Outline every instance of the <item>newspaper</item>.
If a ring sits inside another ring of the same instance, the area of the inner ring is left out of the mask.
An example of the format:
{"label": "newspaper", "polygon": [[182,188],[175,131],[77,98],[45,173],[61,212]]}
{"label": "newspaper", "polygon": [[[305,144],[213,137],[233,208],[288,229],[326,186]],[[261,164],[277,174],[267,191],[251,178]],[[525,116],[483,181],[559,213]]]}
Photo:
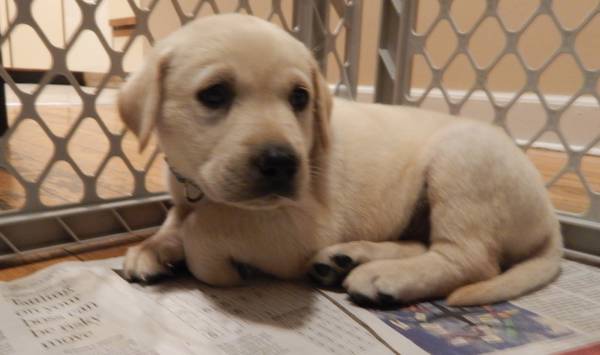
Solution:
{"label": "newspaper", "polygon": [[56,265],[25,278],[0,284],[0,354],[313,354],[468,354],[491,353],[546,354],[551,353],[578,354],[600,352],[600,270],[565,260],[562,276],[552,285],[517,301],[482,307],[448,307],[442,302],[430,302],[386,311],[356,307],[341,293],[316,290],[305,284],[262,279],[243,287],[224,289],[209,287],[186,275],[173,278],[152,286],[145,286],[126,283],[113,269],[120,268],[121,260],[117,258],[99,262],[71,262]]}
{"label": "newspaper", "polygon": [[110,269],[99,264],[65,263],[43,270],[27,278],[7,283],[0,283],[0,354],[274,354],[391,354],[390,350],[327,298],[305,285],[265,280],[246,287],[222,289],[208,287],[189,277],[178,278],[153,286],[130,285]]}
{"label": "newspaper", "polygon": [[570,261],[564,260],[560,277],[549,286],[515,301],[480,307],[449,307],[442,301],[426,302],[394,310],[379,310],[360,308],[346,301],[346,296],[341,293],[324,292],[330,299],[340,304],[373,331],[394,350],[403,354],[480,354],[484,353],[505,354],[548,354],[552,353],[575,354],[600,354],[600,269]]}

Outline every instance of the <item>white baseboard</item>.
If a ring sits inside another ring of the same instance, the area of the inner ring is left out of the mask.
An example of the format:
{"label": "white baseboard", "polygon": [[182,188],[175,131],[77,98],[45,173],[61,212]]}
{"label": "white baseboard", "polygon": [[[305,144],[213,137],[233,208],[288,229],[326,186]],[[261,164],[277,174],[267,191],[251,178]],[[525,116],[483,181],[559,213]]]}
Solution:
{"label": "white baseboard", "polygon": [[[561,119],[560,127],[573,150],[581,150],[595,138],[600,132],[600,107],[596,99],[590,96],[585,96],[577,99],[563,115]],[[526,93],[520,97],[509,112],[509,129],[519,144],[526,144],[545,124],[546,114],[537,95]],[[485,121],[492,121],[494,112],[487,95],[481,91],[476,91],[470,97],[468,102],[463,106],[462,115]],[[434,89],[429,93],[422,106],[424,108],[445,112],[449,112],[443,93],[438,89]],[[532,146],[537,148],[560,151],[565,150],[558,137],[553,134],[543,134]],[[358,101],[371,102],[374,96],[374,87],[365,85],[357,87]],[[571,97],[564,95],[546,95],[545,99],[551,107],[562,107]],[[514,94],[506,92],[494,92],[494,97],[496,102],[501,105],[507,104],[513,99]],[[451,100],[456,102],[463,98],[466,92],[461,90],[449,90],[448,95]],[[411,93],[416,97],[420,97],[423,93],[423,89],[413,89]],[[600,144],[589,152],[594,155],[600,155]]]}

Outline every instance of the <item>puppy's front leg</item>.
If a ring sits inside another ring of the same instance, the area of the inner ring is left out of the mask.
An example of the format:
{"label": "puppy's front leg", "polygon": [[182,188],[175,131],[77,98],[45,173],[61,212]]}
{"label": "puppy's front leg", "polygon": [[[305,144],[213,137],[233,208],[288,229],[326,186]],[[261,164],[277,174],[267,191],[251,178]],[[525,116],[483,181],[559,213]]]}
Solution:
{"label": "puppy's front leg", "polygon": [[469,250],[469,246],[454,245],[451,242],[439,245],[434,244],[425,254],[402,260],[384,260],[372,261],[355,268],[344,280],[343,285],[352,299],[359,303],[373,303],[378,304],[405,303],[446,296],[456,288],[469,283],[487,279],[498,274],[500,270],[498,266],[486,258],[487,254],[476,248],[471,248],[472,253],[465,255],[465,250]]}
{"label": "puppy's front leg", "polygon": [[[250,267],[242,262],[235,260],[231,254],[235,250],[243,250],[246,248],[239,246],[232,246],[225,242],[223,236],[204,232],[194,222],[187,222],[193,227],[184,227],[184,247],[186,263],[189,270],[196,278],[210,285],[223,287],[241,285],[245,279],[251,276]],[[189,220],[195,220],[192,215]]]}
{"label": "puppy's front leg", "polygon": [[189,213],[189,207],[182,205],[175,205],[170,210],[165,221],[157,233],[140,244],[133,247],[129,248],[125,256],[123,269],[124,275],[128,280],[133,281],[139,280],[147,282],[159,276],[169,273],[169,270],[172,265],[184,259],[184,255],[182,242],[178,234],[182,222]]}
{"label": "puppy's front leg", "polygon": [[339,285],[343,279],[351,270],[359,265],[375,260],[396,259],[402,259],[419,255],[425,253],[427,249],[426,245],[422,243],[414,241],[389,241],[383,242],[361,241],[353,241],[332,245],[321,250],[311,259],[309,274],[313,280],[322,285],[327,286]]}

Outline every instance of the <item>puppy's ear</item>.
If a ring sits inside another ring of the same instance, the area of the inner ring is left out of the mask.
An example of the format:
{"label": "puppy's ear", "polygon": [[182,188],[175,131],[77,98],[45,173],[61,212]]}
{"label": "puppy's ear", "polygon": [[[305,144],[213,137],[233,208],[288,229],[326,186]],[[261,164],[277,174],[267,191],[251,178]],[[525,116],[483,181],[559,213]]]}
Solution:
{"label": "puppy's ear", "polygon": [[321,74],[315,61],[313,67],[312,74],[312,78],[315,96],[313,102],[314,121],[313,126],[314,131],[313,135],[314,139],[312,156],[314,158],[325,150],[327,150],[330,144],[330,118],[332,106],[332,99],[327,82]]}
{"label": "puppy's ear", "polygon": [[314,62],[312,72],[312,78],[314,90],[313,107],[313,143],[310,154],[311,169],[319,172],[315,177],[311,179],[312,190],[318,200],[324,205],[328,205],[327,191],[328,191],[326,182],[327,176],[326,171],[328,168],[328,156],[327,152],[331,144],[330,125],[330,119],[333,101],[326,81],[320,72],[316,62]]}
{"label": "puppy's ear", "polygon": [[163,83],[167,69],[171,51],[167,48],[163,48],[155,50],[148,59],[141,69],[131,75],[122,87],[119,93],[118,100],[118,108],[120,115],[126,126],[129,129],[138,137],[139,145],[139,150],[142,151],[146,146],[156,122],[160,115],[163,101]]}

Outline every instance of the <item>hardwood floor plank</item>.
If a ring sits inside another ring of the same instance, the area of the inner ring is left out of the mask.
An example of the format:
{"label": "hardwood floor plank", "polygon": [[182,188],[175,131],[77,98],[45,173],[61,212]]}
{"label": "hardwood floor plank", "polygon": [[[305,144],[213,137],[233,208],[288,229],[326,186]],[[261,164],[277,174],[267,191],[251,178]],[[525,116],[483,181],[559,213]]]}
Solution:
{"label": "hardwood floor plank", "polygon": [[80,261],[79,259],[73,256],[69,256],[65,257],[55,258],[39,262],[28,264],[21,266],[9,268],[4,269],[0,270],[0,281],[9,281],[29,275],[37,271],[58,263],[62,262],[71,261]]}
{"label": "hardwood floor plank", "polygon": [[[96,189],[101,197],[108,199],[132,195],[134,181],[132,174],[120,158],[112,158],[102,172],[98,170],[109,149],[109,142],[96,121],[86,117],[77,127],[73,136],[67,146],[67,152],[73,158],[84,175],[92,176],[97,174]],[[37,181],[42,170],[46,167],[54,149],[54,145],[35,121],[28,119],[19,123],[15,132],[11,137],[9,147],[7,151],[8,159],[22,177],[29,181]],[[44,205],[53,206],[76,203],[83,197],[83,183],[77,174],[68,163],[58,161],[52,166],[40,189],[41,200]],[[66,135],[75,123],[81,108],[73,105],[64,106],[40,106],[36,107],[42,118],[54,133],[60,136]],[[8,210],[20,207],[24,202],[25,195],[24,190],[6,171],[0,170],[0,210]],[[136,171],[143,171],[155,149],[147,149],[139,154],[137,139],[130,133],[126,133],[122,141],[122,149]],[[102,121],[111,133],[118,134],[124,129],[114,105],[98,105],[97,109]],[[165,191],[164,174],[159,167],[150,169],[145,182],[152,193]],[[15,124],[15,117],[21,109],[12,105],[9,109],[9,122]],[[162,158],[156,158],[160,160],[156,165],[162,166]]]}
{"label": "hardwood floor plank", "polygon": [[136,245],[139,242],[135,242],[93,251],[85,252],[70,256],[55,258],[39,262],[4,269],[0,269],[0,281],[9,281],[29,275],[37,271],[47,267],[61,262],[72,261],[89,261],[109,258],[123,256],[129,247]]}
{"label": "hardwood floor plank", "polygon": [[128,248],[137,244],[138,243],[132,243],[103,249],[99,250],[82,253],[77,255],[78,258],[84,261],[103,259],[121,256],[125,254]]}

